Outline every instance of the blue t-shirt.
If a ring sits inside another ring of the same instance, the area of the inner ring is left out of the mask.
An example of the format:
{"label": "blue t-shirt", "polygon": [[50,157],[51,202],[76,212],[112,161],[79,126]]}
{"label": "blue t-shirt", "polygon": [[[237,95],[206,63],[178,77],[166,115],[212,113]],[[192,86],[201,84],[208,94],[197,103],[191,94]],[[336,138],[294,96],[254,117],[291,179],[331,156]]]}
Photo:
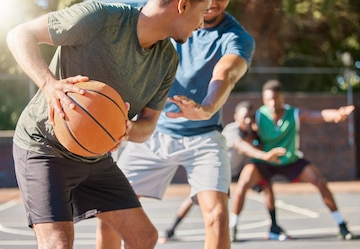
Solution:
{"label": "blue t-shirt", "polygon": [[[227,12],[222,22],[217,27],[206,29],[200,29],[193,32],[191,37],[183,44],[178,44],[172,41],[179,55],[180,61],[174,83],[171,87],[169,94],[170,97],[177,95],[184,95],[199,103],[206,97],[213,70],[217,62],[226,54],[235,54],[241,56],[246,61],[249,67],[254,51],[255,43],[253,37],[230,15]],[[161,132],[169,134],[175,137],[190,136],[216,130],[222,130],[222,120],[221,109],[208,120],[193,121],[183,118],[172,119],[166,117],[165,112],[175,112],[179,111],[178,106],[172,103],[167,103],[158,121],[157,130]]]}

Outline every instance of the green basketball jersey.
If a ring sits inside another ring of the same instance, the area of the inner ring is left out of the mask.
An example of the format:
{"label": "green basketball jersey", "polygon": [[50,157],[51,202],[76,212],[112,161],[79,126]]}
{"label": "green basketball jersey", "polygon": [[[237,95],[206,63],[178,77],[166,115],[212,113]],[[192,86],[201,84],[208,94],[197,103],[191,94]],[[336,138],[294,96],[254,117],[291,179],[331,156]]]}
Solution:
{"label": "green basketball jersey", "polygon": [[286,149],[286,154],[280,158],[280,163],[270,163],[279,166],[283,166],[292,163],[296,161],[300,158],[299,143],[299,130],[300,126],[299,119],[299,109],[292,107],[288,105],[284,105],[284,113],[282,118],[276,123],[272,120],[271,113],[268,107],[264,105],[259,108],[256,113],[256,122],[258,126],[258,134],[263,147],[262,147],[264,151],[269,151],[276,147],[282,147]]}

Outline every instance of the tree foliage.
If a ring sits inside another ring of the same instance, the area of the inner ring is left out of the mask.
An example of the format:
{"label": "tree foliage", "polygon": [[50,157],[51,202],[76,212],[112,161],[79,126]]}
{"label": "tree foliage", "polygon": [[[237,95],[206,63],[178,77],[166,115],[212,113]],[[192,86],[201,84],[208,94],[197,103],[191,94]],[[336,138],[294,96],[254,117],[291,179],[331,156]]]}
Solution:
{"label": "tree foliage", "polygon": [[[338,68],[344,67],[341,58],[346,51],[353,56],[353,62],[351,66],[358,75],[358,69],[354,68],[355,62],[360,60],[360,1],[354,0],[337,1],[333,0],[275,0],[271,1],[263,0],[237,0],[231,2],[230,11],[254,36],[256,41],[256,51],[252,66],[285,67],[303,67],[334,68],[334,73],[321,74],[299,73],[283,74],[257,75],[258,82],[251,78],[249,85],[253,86],[262,83],[269,77],[277,77],[288,85],[287,89],[295,91],[320,91],[341,90],[337,83],[336,73]],[[355,90],[359,89],[358,77],[354,86]]]}

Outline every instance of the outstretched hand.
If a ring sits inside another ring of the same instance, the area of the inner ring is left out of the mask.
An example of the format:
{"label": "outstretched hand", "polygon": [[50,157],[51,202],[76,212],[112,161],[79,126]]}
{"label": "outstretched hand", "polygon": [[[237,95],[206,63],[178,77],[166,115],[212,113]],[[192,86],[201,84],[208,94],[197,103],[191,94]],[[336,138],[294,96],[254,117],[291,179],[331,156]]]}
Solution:
{"label": "outstretched hand", "polygon": [[265,161],[270,162],[279,163],[280,161],[279,157],[284,156],[286,153],[286,149],[281,147],[277,147],[270,150],[271,151],[266,152],[264,159]]}
{"label": "outstretched hand", "polygon": [[355,108],[354,105],[350,105],[346,106],[343,106],[339,108],[337,114],[334,118],[334,122],[337,123],[346,120],[351,113],[352,113]]}
{"label": "outstretched hand", "polygon": [[74,92],[80,94],[84,94],[84,90],[74,85],[76,83],[81,82],[85,82],[89,80],[89,78],[84,76],[78,75],[78,76],[66,78],[67,79],[57,80],[45,84],[42,90],[44,92],[48,107],[48,115],[50,123],[54,123],[54,115],[60,115],[61,119],[65,117],[65,113],[63,111],[62,105],[68,105],[71,109],[75,109],[75,104],[71,100],[66,94],[68,92]]}
{"label": "outstretched hand", "polygon": [[166,112],[166,116],[170,118],[178,118],[182,117],[191,120],[208,120],[211,116],[205,109],[203,106],[193,100],[182,95],[176,95],[172,97],[170,97],[167,99],[169,102],[174,103],[180,108],[180,112]]}

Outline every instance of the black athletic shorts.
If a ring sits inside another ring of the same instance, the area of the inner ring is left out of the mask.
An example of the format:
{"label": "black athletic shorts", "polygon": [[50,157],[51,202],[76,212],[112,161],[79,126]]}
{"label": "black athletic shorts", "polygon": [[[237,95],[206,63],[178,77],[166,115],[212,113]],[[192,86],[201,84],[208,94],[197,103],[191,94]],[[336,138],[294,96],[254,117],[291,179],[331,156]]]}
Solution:
{"label": "black athletic shorts", "polygon": [[22,149],[14,144],[13,151],[16,175],[19,187],[21,191],[30,228],[34,224],[61,221],[72,221],[76,222],[88,218],[94,217],[97,213],[115,210],[140,207],[141,205],[134,191],[126,178],[113,160],[111,156],[105,159],[95,163],[86,163],[74,161],[66,158],[55,157],[52,155],[45,155]]}
{"label": "black athletic shorts", "polygon": [[276,175],[280,175],[284,176],[290,181],[295,181],[296,179],[305,167],[311,163],[305,159],[299,159],[295,162],[287,165],[281,166],[276,166],[266,163],[262,163],[256,162],[255,165],[265,180],[270,181],[272,177]]}

